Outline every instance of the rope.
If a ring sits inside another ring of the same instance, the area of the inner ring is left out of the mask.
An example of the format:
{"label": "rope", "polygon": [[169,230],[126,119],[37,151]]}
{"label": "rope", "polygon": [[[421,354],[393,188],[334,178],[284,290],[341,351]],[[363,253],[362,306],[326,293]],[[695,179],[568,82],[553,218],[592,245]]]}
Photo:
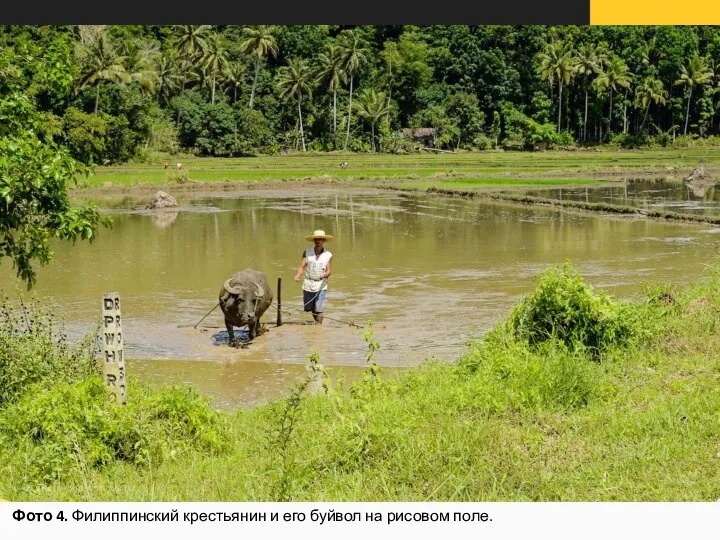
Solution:
{"label": "rope", "polygon": [[[330,317],[323,314],[323,318],[344,324],[362,329],[366,328],[365,327],[352,322],[348,322]],[[291,309],[295,311],[299,311],[304,312],[305,307],[316,299],[321,291],[318,291],[309,301],[304,303],[303,310],[295,308],[285,308],[287,309]],[[196,329],[198,325],[220,305],[219,301],[204,317],[192,327]],[[283,312],[283,309],[278,307],[275,302],[271,302],[271,306],[276,308]],[[286,314],[291,315],[294,313],[285,311]],[[222,328],[220,327],[205,327],[208,328]],[[257,298],[256,301],[257,304]]]}
{"label": "rope", "polygon": [[[323,318],[351,326],[358,327],[356,328],[364,329],[365,327],[352,322],[348,322],[330,317],[323,314]],[[304,304],[305,308],[310,302],[316,298],[319,293],[319,291],[313,299]],[[295,311],[304,311],[297,308],[285,308],[287,309],[291,309]],[[278,308],[277,304],[273,302],[271,306]],[[284,312],[287,314],[291,315],[294,313]],[[279,308],[282,313],[284,308]]]}
{"label": "rope", "polygon": [[195,324],[193,328],[197,328],[198,325],[220,305],[220,302],[219,302],[201,319]]}

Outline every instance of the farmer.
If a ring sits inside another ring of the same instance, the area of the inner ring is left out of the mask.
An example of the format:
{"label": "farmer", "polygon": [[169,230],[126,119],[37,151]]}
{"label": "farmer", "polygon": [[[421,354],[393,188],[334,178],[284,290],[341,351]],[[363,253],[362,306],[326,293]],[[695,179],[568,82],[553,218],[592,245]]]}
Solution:
{"label": "farmer", "polygon": [[304,311],[311,312],[316,323],[322,324],[323,318],[323,309],[329,277],[332,273],[331,266],[332,253],[324,248],[324,243],[332,239],[333,235],[327,235],[324,230],[315,230],[312,235],[306,237],[307,241],[314,243],[314,247],[304,250],[301,260],[294,278],[298,282],[304,271],[304,279],[302,283]]}

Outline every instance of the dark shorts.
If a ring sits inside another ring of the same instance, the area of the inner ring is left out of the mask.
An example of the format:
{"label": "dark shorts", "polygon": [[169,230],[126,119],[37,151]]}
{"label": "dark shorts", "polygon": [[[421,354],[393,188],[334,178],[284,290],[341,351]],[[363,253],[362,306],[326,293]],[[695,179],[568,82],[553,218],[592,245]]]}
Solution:
{"label": "dark shorts", "polygon": [[318,313],[322,313],[327,289],[324,289],[318,292],[311,292],[303,290],[303,297],[304,311]]}

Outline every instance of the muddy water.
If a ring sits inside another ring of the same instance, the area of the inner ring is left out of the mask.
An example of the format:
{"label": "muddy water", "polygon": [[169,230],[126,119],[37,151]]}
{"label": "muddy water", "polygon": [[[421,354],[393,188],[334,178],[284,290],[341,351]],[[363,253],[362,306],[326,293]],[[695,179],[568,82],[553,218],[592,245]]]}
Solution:
{"label": "muddy water", "polygon": [[[55,263],[40,271],[35,295],[56,305],[74,335],[84,332],[99,315],[102,292],[118,291],[122,298],[128,371],[148,381],[191,383],[224,407],[247,405],[278,397],[304,375],[305,355],[316,350],[335,376],[357,377],[363,367],[366,348],[358,329],[329,319],[323,326],[309,325],[310,316],[298,312],[282,315],[286,324],[276,329],[274,309],[262,317],[270,330],[245,349],[230,349],[218,308],[196,330],[191,327],[215,305],[219,288],[231,273],[249,266],[265,272],[273,288],[281,276],[284,307],[301,308],[301,288],[292,279],[303,249],[310,246],[303,236],[321,228],[336,236],[327,246],[335,255],[326,306],[326,316],[359,324],[372,319],[380,346],[379,363],[390,368],[413,365],[430,356],[449,361],[460,355],[468,338],[483,333],[508,312],[514,301],[533,288],[534,279],[546,266],[571,259],[591,283],[623,298],[639,294],[641,283],[651,280],[684,283],[700,275],[717,254],[720,230],[706,226],[582,214],[383,191],[339,191],[311,189],[194,195],[183,202],[185,210],[158,216],[139,210],[144,202],[126,198],[105,202],[114,220],[114,229],[102,232],[96,244],[55,245]],[[6,292],[16,295],[22,290],[5,263],[0,269],[0,279]]]}

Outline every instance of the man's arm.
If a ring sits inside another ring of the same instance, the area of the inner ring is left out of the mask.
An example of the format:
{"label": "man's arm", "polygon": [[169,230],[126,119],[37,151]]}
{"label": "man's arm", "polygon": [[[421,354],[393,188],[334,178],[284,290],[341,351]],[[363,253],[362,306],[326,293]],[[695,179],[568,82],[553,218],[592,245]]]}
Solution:
{"label": "man's arm", "polygon": [[332,259],[330,259],[327,264],[326,269],[326,270],[320,277],[320,279],[324,279],[327,278],[331,275],[332,271],[331,267],[332,261]]}
{"label": "man's arm", "polygon": [[295,274],[294,279],[295,281],[299,281],[302,274],[304,272],[307,265],[307,261],[305,257],[303,256]]}

